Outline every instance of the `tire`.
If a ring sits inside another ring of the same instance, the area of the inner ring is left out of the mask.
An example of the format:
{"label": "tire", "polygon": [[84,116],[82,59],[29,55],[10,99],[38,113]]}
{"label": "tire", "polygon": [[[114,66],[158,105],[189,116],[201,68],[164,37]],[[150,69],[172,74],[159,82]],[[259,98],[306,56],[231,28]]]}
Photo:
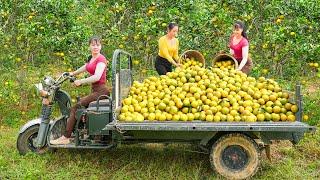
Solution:
{"label": "tire", "polygon": [[37,148],[34,143],[37,137],[38,132],[39,128],[39,125],[35,125],[30,127],[23,132],[19,134],[17,141],[17,148],[20,154],[23,155],[24,155],[29,152],[34,152],[38,154],[41,154],[47,151],[48,150],[47,145],[41,148]]}
{"label": "tire", "polygon": [[231,134],[224,135],[217,140],[213,145],[210,154],[210,163],[214,170],[224,177],[228,179],[246,179],[254,176],[258,169],[260,162],[260,152],[259,148],[257,144],[254,140],[249,137],[239,133],[233,133]]}

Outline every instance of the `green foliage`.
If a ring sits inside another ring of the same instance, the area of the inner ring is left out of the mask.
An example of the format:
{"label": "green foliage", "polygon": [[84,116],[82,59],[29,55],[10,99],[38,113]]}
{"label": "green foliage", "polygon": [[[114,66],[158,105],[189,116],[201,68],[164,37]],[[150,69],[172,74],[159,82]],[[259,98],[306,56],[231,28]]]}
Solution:
{"label": "green foliage", "polygon": [[304,102],[304,113],[309,116],[310,119],[308,121],[309,124],[314,125],[319,124],[320,110],[319,112],[320,100],[319,80],[310,79],[309,82],[306,83],[304,87],[305,91],[303,102]]}
{"label": "green foliage", "polygon": [[320,48],[319,43],[319,22],[317,18],[320,11],[320,6],[317,0],[299,1],[292,1],[288,2],[279,0],[265,1],[207,1],[203,0],[189,1],[181,0],[173,2],[169,1],[152,0],[140,1],[96,1],[92,0],[86,1],[69,0],[65,1],[41,1],[28,0],[24,1],[3,1],[0,6],[0,40],[1,66],[8,68],[29,64],[37,66],[43,63],[54,63],[59,62],[74,68],[82,64],[88,54],[87,47],[87,40],[91,35],[96,34],[102,37],[104,41],[104,52],[109,59],[114,49],[121,48],[131,52],[140,63],[136,68],[143,69],[153,68],[153,61],[157,51],[157,39],[165,33],[167,24],[172,21],[177,22],[180,26],[180,33],[179,37],[181,46],[180,53],[188,49],[198,49],[206,56],[207,61],[211,61],[219,50],[228,50],[227,45],[232,29],[232,25],[235,20],[239,19],[245,22],[248,28],[248,34],[250,42],[250,53],[259,70],[264,69],[269,69],[272,76],[286,78],[294,76],[309,74],[305,70],[307,62],[319,62]]}
{"label": "green foliage", "polygon": [[[4,124],[13,127],[19,126],[29,120],[39,117],[40,113],[41,105],[41,99],[35,88],[34,84],[41,82],[45,75],[51,76],[57,78],[65,70],[58,68],[61,66],[49,65],[45,64],[37,67],[26,66],[19,70],[17,69],[11,70],[8,72],[2,71],[0,79],[1,84],[0,95],[0,108],[1,112],[0,119],[0,125]],[[70,83],[65,83],[62,88],[66,90],[71,96],[74,103],[77,96],[81,97],[89,93],[91,87],[86,86],[75,89]],[[54,107],[56,113],[58,109]]]}

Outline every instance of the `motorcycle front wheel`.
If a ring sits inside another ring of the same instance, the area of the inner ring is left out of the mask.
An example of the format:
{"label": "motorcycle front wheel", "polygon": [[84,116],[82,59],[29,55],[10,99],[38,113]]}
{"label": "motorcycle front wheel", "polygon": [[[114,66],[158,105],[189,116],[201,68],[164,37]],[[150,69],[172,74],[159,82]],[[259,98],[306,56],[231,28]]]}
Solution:
{"label": "motorcycle front wheel", "polygon": [[35,125],[30,127],[23,132],[19,134],[17,141],[17,148],[20,154],[23,155],[27,154],[29,152],[33,152],[38,154],[42,154],[46,152],[48,149],[47,145],[41,148],[37,148],[36,145],[37,138],[39,127],[39,125]]}

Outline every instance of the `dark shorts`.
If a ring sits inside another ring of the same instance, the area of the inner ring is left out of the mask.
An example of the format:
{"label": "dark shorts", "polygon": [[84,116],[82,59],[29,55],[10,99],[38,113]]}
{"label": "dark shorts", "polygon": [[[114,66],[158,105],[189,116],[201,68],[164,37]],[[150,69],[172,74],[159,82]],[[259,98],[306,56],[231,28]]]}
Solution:
{"label": "dark shorts", "polygon": [[172,64],[166,59],[162,57],[158,56],[157,57],[155,63],[155,68],[159,75],[164,75],[168,72],[172,72]]}

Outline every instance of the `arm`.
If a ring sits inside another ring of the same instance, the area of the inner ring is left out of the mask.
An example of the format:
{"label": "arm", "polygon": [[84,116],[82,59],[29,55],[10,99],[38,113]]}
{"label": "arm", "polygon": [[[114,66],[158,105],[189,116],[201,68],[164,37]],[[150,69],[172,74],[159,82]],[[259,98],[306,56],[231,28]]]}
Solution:
{"label": "arm", "polygon": [[238,68],[238,70],[240,70],[244,67],[247,62],[249,49],[249,46],[244,46],[242,49],[242,56],[243,58]]}
{"label": "arm", "polygon": [[232,56],[234,56],[234,51],[235,50],[231,49],[232,43],[233,35],[231,35],[229,41],[228,48],[229,46],[229,51]]}
{"label": "arm", "polygon": [[164,56],[163,58],[167,59],[169,62],[176,66],[177,66],[177,64],[170,55],[168,51],[168,49],[167,45],[165,41],[165,39],[160,39],[159,42],[159,47],[160,53]]}
{"label": "arm", "polygon": [[179,63],[180,61],[180,59],[178,55],[179,46],[179,42],[176,38],[176,51],[175,51],[173,56],[174,56],[175,61]]}
{"label": "arm", "polygon": [[234,49],[233,51],[230,47],[230,51],[229,51],[231,55],[234,55]]}
{"label": "arm", "polygon": [[76,75],[82,73],[86,71],[86,64],[82,66],[75,71],[70,73],[70,75],[73,75],[71,76]]}
{"label": "arm", "polygon": [[79,82],[76,82],[80,84],[78,85],[84,84],[88,84],[93,83],[99,80],[100,80],[101,77],[103,73],[105,68],[106,68],[106,64],[101,62],[99,62],[96,67],[95,74],[87,78],[83,79],[77,80]]}

